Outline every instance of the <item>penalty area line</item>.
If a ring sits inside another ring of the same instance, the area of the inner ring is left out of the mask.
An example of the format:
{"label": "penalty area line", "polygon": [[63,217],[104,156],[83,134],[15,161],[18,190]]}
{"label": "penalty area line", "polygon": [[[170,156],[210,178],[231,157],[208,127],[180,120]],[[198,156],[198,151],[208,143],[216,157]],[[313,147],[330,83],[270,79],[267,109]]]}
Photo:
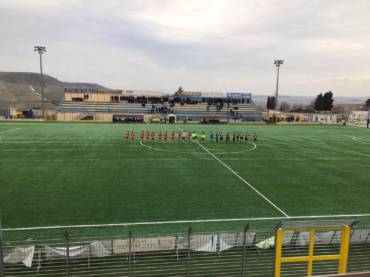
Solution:
{"label": "penalty area line", "polygon": [[263,194],[259,191],[247,181],[243,178],[236,172],[230,167],[226,164],[219,158],[200,143],[197,141],[195,142],[205,151],[209,154],[217,161],[227,169],[234,175],[261,197],[277,210],[287,218],[291,217],[290,216],[275,204]]}

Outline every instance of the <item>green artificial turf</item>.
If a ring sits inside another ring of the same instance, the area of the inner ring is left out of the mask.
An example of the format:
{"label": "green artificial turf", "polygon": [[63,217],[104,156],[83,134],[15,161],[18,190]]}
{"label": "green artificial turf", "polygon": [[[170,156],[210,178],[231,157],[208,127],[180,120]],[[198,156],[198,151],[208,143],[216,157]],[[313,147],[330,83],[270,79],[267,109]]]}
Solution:
{"label": "green artificial turf", "polygon": [[[231,132],[238,131],[256,132],[259,136],[256,149],[252,144],[200,142],[201,144],[289,216],[370,213],[370,133],[369,129],[340,126],[306,126],[298,125],[277,126],[255,125],[189,125],[66,123],[0,123],[0,209],[3,228],[60,225],[210,219],[262,217],[278,217],[284,215],[237,177],[218,160],[195,142],[145,142],[146,147],[137,142],[127,142],[122,138],[126,130],[134,130],[138,135],[141,130],[178,132],[181,128],[186,130]],[[170,227],[158,226],[145,232],[159,232]],[[246,222],[239,222],[238,229]],[[198,230],[207,230],[206,225]]]}

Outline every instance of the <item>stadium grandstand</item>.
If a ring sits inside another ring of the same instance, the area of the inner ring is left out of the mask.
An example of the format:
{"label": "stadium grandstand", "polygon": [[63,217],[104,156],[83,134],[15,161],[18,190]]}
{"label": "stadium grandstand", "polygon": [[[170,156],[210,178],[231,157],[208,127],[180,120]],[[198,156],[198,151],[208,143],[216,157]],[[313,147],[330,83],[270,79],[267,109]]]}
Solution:
{"label": "stadium grandstand", "polygon": [[74,121],[85,120],[115,122],[147,122],[156,121],[172,123],[181,122],[223,123],[232,122],[255,121],[260,121],[262,117],[261,112],[252,100],[252,93],[216,93],[186,92],[181,90],[171,95],[162,95],[158,92],[146,92],[118,90],[75,89],[65,88],[64,100],[58,108],[57,119],[60,121]]}

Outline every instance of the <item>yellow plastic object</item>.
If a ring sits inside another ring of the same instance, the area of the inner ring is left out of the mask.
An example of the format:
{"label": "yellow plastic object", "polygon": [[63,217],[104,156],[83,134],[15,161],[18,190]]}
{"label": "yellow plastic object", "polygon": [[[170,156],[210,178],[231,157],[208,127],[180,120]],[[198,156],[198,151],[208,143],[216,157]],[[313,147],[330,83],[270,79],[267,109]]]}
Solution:
{"label": "yellow plastic object", "polygon": [[[275,277],[280,277],[281,271],[281,267],[282,263],[307,262],[307,276],[312,276],[313,262],[320,261],[329,261],[336,260],[339,262],[338,271],[339,274],[346,273],[347,268],[349,247],[351,228],[348,226],[344,226],[342,227],[324,227],[302,228],[281,228],[277,229],[276,234],[275,273]],[[308,256],[282,257],[283,237],[284,231],[308,231],[310,235],[309,236],[309,251]],[[316,231],[341,231],[341,242],[340,251],[338,255],[319,255],[315,256],[314,253],[315,235]]]}

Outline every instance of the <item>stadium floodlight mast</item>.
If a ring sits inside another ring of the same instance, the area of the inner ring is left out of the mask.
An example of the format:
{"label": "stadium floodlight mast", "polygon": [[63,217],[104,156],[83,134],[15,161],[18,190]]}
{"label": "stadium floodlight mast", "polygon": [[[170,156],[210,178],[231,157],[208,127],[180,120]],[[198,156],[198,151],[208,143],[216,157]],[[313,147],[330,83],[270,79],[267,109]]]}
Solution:
{"label": "stadium floodlight mast", "polygon": [[277,79],[276,84],[275,101],[275,108],[277,108],[278,98],[279,82],[279,72],[280,67],[284,62],[284,60],[276,60],[275,59],[274,64],[277,68]]}
{"label": "stadium floodlight mast", "polygon": [[46,51],[46,47],[42,46],[35,46],[34,49],[35,52],[38,52],[40,60],[40,79],[41,95],[42,113],[42,118],[45,119],[44,99],[44,87],[43,72],[42,56]]}

